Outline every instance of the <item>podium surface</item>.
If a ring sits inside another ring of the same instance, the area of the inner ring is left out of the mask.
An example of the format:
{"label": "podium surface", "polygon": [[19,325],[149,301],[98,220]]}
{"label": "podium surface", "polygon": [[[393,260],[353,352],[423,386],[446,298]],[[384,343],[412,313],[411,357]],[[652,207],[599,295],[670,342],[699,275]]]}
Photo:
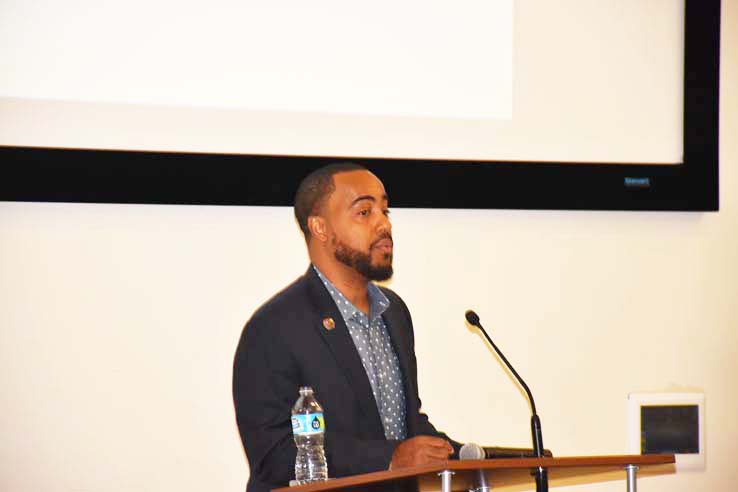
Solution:
{"label": "podium surface", "polygon": [[383,471],[332,479],[303,485],[273,489],[273,492],[340,492],[346,490],[361,490],[362,486],[413,480],[417,482],[417,490],[421,492],[458,492],[476,488],[478,473],[483,473],[491,490],[517,491],[534,490],[535,486],[530,471],[540,466],[548,470],[549,483],[551,487],[627,479],[627,490],[635,491],[636,469],[639,476],[674,474],[675,455],[654,455],[634,455],[539,458],[502,458],[487,460],[451,460],[438,464],[404,468],[399,470]]}

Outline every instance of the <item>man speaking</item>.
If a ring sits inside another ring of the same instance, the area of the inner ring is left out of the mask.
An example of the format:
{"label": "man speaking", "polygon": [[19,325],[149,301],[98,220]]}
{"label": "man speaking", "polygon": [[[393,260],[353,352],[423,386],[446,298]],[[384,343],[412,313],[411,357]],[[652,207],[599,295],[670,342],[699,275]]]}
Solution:
{"label": "man speaking", "polygon": [[379,178],[357,164],[345,163],[323,167],[306,176],[295,195],[294,213],[306,240],[311,265],[305,274],[260,307],[245,325],[234,359],[233,394],[238,427],[250,466],[247,492],[264,492],[286,485],[294,476],[296,447],[293,440],[290,414],[300,386],[311,386],[323,408],[326,425],[325,448],[330,478],[444,461],[459,447],[434,428],[420,408],[412,321],[407,307],[397,294],[372,282],[391,278],[393,244],[387,194]]}

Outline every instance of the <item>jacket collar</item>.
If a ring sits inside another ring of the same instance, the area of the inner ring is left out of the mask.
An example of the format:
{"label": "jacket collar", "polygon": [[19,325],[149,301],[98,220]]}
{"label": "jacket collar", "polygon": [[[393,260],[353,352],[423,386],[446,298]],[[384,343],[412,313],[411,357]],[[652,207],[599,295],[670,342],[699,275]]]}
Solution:
{"label": "jacket collar", "polygon": [[[315,307],[319,317],[314,327],[328,346],[337,364],[342,370],[348,381],[348,385],[353,389],[360,406],[366,417],[366,422],[373,436],[384,436],[384,430],[369,381],[356,348],[341,313],[320,279],[311,266],[304,276],[312,302]],[[328,329],[325,325],[330,320],[334,328]]]}
{"label": "jacket collar", "polygon": [[[371,429],[371,434],[380,437],[384,437],[384,430],[369,380],[353,341],[339,309],[311,265],[304,276],[312,302],[320,316],[315,328],[329,347],[337,364],[343,371],[367,419],[367,424]],[[413,427],[414,419],[410,417],[418,412],[416,400],[418,391],[414,383],[414,366],[409,359],[413,353],[412,341],[409,335],[410,322],[399,300],[395,301],[396,295],[389,296],[390,304],[382,315],[400,364],[405,392],[408,437],[413,435],[418,431]],[[325,319],[332,319],[335,328],[329,330],[322,324]]]}

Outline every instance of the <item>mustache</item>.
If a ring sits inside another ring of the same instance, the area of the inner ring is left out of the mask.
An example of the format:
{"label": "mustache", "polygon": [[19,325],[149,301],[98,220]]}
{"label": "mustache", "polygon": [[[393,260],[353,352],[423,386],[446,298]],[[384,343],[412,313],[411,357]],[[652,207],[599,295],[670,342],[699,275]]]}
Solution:
{"label": "mustache", "polygon": [[380,241],[385,240],[390,240],[393,244],[393,239],[391,233],[387,232],[382,234],[376,239],[376,240],[372,242],[370,247],[372,248],[376,246]]}

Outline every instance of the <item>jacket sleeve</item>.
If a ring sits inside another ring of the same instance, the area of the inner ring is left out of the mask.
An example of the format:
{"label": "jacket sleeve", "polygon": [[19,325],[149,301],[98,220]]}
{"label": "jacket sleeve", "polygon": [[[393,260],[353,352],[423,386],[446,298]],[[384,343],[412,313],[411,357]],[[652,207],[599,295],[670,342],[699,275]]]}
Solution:
{"label": "jacket sleeve", "polygon": [[[237,423],[252,475],[261,482],[277,486],[286,485],[293,478],[296,452],[291,425],[291,409],[297,396],[301,380],[301,369],[283,339],[263,319],[255,318],[247,323],[235,354],[233,373],[233,394]],[[325,437],[325,446],[330,476],[334,477],[383,470],[387,469],[397,442],[385,440],[360,440],[353,436],[331,430],[329,425]]]}

